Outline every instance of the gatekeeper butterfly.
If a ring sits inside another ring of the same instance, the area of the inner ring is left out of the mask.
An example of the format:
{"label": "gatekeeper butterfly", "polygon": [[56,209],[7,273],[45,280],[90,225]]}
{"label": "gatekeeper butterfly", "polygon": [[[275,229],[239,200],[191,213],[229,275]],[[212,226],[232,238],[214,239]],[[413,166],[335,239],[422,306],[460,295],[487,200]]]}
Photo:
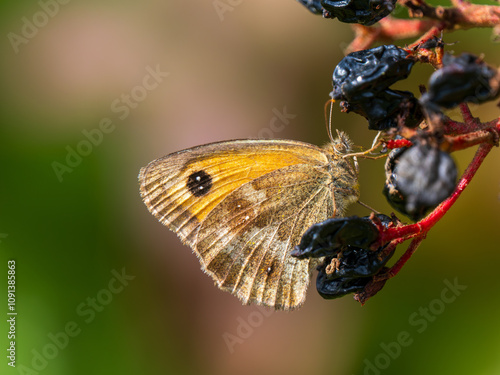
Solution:
{"label": "gatekeeper butterfly", "polygon": [[219,288],[235,295],[245,304],[252,303],[284,310],[296,309],[303,303],[312,272],[322,259],[295,259],[290,253],[310,226],[334,216],[342,216],[347,206],[359,198],[358,174],[351,158],[343,156],[350,150],[351,142],[341,131],[338,138],[322,148],[306,143],[289,140],[233,140],[202,145],[173,153],[153,161],[141,170],[139,176],[141,196],[150,212],[161,222],[177,234],[185,245],[190,246],[198,257],[203,270],[213,278]]}

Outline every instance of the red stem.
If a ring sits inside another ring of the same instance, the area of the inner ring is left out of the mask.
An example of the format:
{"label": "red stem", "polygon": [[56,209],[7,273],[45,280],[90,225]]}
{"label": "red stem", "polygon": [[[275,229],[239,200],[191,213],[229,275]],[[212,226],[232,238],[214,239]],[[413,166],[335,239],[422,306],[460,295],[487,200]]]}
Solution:
{"label": "red stem", "polygon": [[427,234],[423,234],[413,239],[405,252],[384,275],[380,275],[386,278],[391,278],[397,275],[402,268],[411,257],[425,238]]}
{"label": "red stem", "polygon": [[477,123],[477,121],[472,114],[470,110],[470,109],[466,103],[460,103],[459,106],[461,113],[465,123],[466,124],[476,125]]}

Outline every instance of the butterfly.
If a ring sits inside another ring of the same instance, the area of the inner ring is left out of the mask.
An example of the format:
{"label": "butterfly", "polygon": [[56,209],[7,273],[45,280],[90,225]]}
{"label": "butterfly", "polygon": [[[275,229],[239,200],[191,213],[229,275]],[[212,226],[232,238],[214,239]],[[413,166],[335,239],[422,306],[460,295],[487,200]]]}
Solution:
{"label": "butterfly", "polygon": [[153,161],[141,170],[139,176],[141,196],[149,211],[161,222],[177,234],[183,243],[190,246],[199,259],[203,271],[211,276],[219,288],[235,295],[245,304],[253,303],[281,310],[295,309],[303,304],[312,272],[323,259],[298,259],[290,255],[306,230],[312,225],[332,217],[343,215],[347,206],[359,198],[358,174],[352,158],[344,157],[351,147],[351,142],[344,133],[338,132],[339,138],[321,148],[307,143],[289,140],[235,140],[212,143],[179,151]]}

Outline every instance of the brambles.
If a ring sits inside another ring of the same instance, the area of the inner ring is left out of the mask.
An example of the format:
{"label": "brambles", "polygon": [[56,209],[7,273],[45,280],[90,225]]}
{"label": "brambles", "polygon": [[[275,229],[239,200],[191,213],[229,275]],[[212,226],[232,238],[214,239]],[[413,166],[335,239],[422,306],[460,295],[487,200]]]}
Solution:
{"label": "brambles", "polygon": [[459,56],[454,56],[447,53],[443,58],[443,67],[432,74],[429,81],[428,91],[421,97],[421,102],[424,106],[433,108],[435,111],[436,106],[447,108],[453,108],[462,103],[468,102],[477,103],[481,103],[495,99],[500,93],[500,72],[496,69],[488,65],[478,57],[472,54],[464,53]]}
{"label": "brambles", "polygon": [[400,212],[416,221],[422,218],[428,210],[435,207],[451,195],[455,188],[457,176],[457,169],[453,160],[449,154],[428,144],[418,143],[409,148],[401,148],[392,151],[386,162],[386,183],[384,187],[384,194],[391,205]]}
{"label": "brambles", "polygon": [[350,0],[346,1],[340,0],[297,0],[303,5],[307,7],[313,14],[322,14],[324,18],[338,18],[339,21],[346,23],[356,23],[369,26],[372,25],[388,15],[394,10],[396,0]]}
{"label": "brambles", "polygon": [[393,45],[388,45],[351,53],[346,56],[336,67],[333,74],[333,99],[342,101],[340,104],[344,112],[355,112],[368,119],[369,129],[382,130],[398,126],[401,121],[406,127],[414,127],[420,123],[423,118],[419,103],[411,92],[403,91],[395,91],[387,88],[399,80],[406,78],[410,73],[415,61],[405,50]]}
{"label": "brambles", "polygon": [[[343,112],[354,112],[366,118],[370,129],[380,131],[374,146],[370,150],[347,155],[373,158],[386,157],[384,195],[395,210],[418,222],[406,225],[402,223],[393,215],[392,219],[372,213],[370,217],[334,218],[315,225],[305,232],[300,243],[291,254],[300,258],[324,257],[324,262],[318,267],[317,290],[325,298],[335,298],[355,292],[355,299],[363,304],[383,287],[387,280],[395,276],[420,245],[429,231],[444,215],[456,201],[494,145],[498,146],[500,138],[500,118],[483,123],[471,113],[466,103],[483,103],[500,97],[500,70],[484,62],[482,57],[469,53],[454,56],[444,51],[448,44],[443,41],[443,32],[476,27],[494,27],[494,36],[499,34],[500,6],[490,5],[486,6],[454,1],[451,7],[431,6],[423,0],[397,2],[407,8],[411,19],[383,18],[392,11],[395,2],[360,0],[341,1],[317,0],[298,0],[313,13],[357,24],[352,26],[356,36],[346,50],[350,52],[335,67],[332,80],[333,84],[332,99],[338,101]],[[417,99],[412,92],[390,89],[393,84],[407,78],[416,62],[431,65],[436,71],[431,75],[427,86],[420,85],[421,98]],[[457,184],[457,168],[450,154],[479,144],[478,150]],[[398,245],[406,240],[412,240],[403,255],[390,267],[385,266]],[[393,44],[370,48],[377,41],[392,41],[416,37],[413,43],[402,48]],[[459,106],[464,122],[453,121],[442,111]],[[366,27],[380,20],[378,27]],[[382,147],[379,154],[373,153],[378,147]]]}

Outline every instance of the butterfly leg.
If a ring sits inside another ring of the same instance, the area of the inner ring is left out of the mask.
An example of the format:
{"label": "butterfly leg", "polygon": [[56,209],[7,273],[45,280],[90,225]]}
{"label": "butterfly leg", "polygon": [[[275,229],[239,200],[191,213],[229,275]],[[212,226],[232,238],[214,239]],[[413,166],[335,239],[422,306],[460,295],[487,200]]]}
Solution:
{"label": "butterfly leg", "polygon": [[331,191],[333,204],[333,213],[332,218],[336,217],[337,215],[337,207],[334,192],[335,192],[335,188],[332,183],[331,187]]}

